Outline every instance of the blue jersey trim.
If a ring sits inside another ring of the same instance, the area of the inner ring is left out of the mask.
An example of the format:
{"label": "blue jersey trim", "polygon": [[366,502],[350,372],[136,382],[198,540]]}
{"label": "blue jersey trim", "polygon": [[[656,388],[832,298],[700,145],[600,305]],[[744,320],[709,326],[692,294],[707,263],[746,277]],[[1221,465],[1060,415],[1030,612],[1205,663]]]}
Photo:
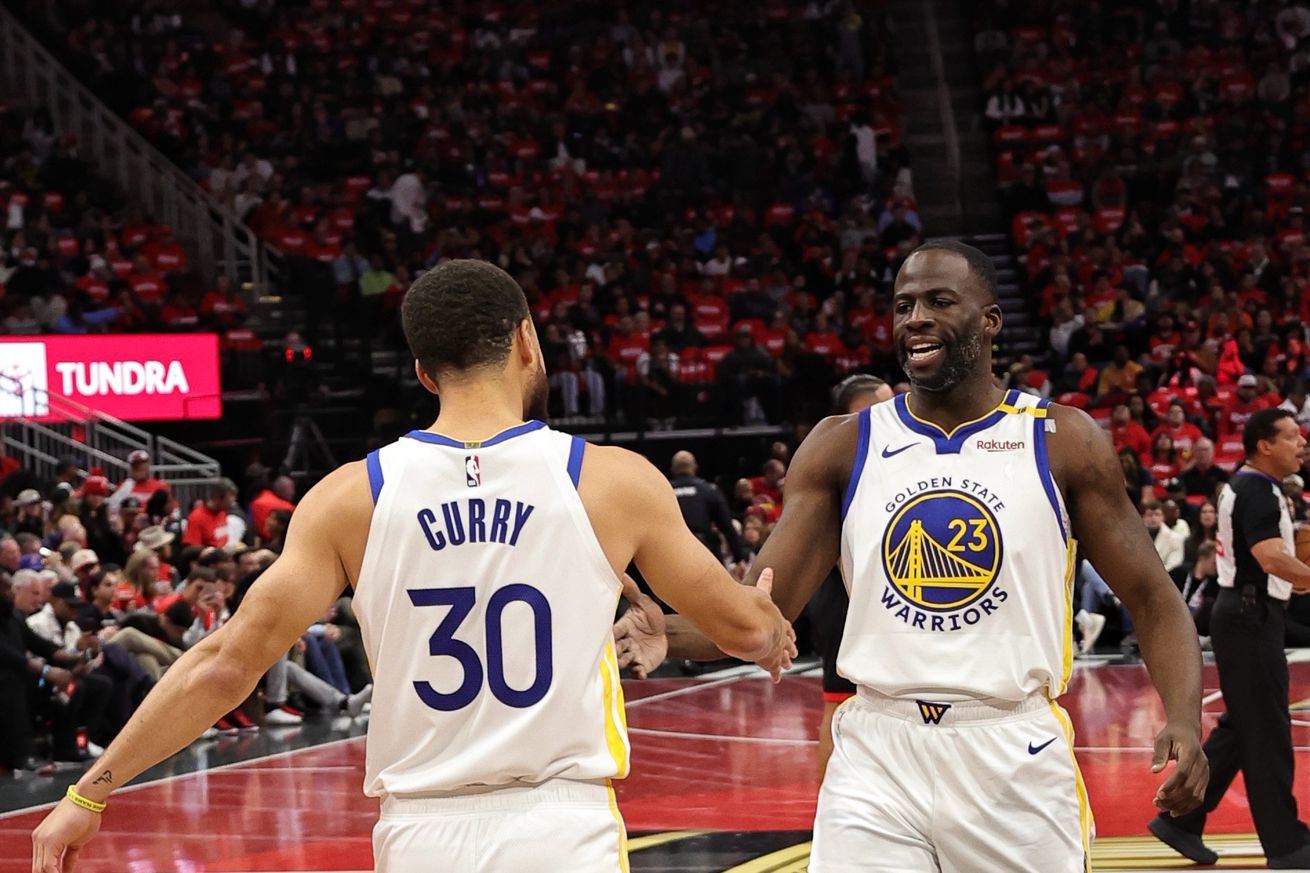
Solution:
{"label": "blue jersey trim", "polygon": [[958,454],[967,440],[999,422],[1008,414],[1007,407],[1013,410],[1018,392],[1012,388],[998,407],[979,419],[961,424],[948,434],[938,425],[917,418],[908,408],[907,394],[898,395],[894,400],[895,410],[902,423],[912,432],[928,438],[932,441],[938,454]]}
{"label": "blue jersey trim", "polygon": [[1277,479],[1259,470],[1249,467],[1244,467],[1233,473],[1234,477],[1239,475],[1246,476],[1252,476],[1265,479],[1276,487],[1281,491],[1282,486],[1281,482]]}
{"label": "blue jersey trim", "polygon": [[[1050,468],[1047,444],[1046,422],[1052,419],[1048,417],[1036,417],[1034,421],[1034,446],[1037,471],[1047,497],[1055,514],[1058,526],[1067,543],[1069,536],[1059,504],[1056,486]],[[1044,399],[1036,403],[1037,409],[1048,410],[1050,401]]]}
{"label": "blue jersey trim", "polygon": [[866,407],[858,413],[858,438],[855,456],[848,484],[843,499],[840,518],[844,521],[855,494],[867,457],[869,448],[871,431],[871,419],[870,408]]}
{"label": "blue jersey trim", "polygon": [[544,427],[544,421],[533,420],[505,430],[486,440],[480,441],[461,441],[439,434],[418,430],[407,433],[406,437],[418,440],[426,443],[461,449],[486,448]]}
{"label": "blue jersey trim", "polygon": [[576,490],[579,483],[586,442],[583,438],[573,435],[567,466],[569,476]]}
{"label": "blue jersey trim", "polygon": [[384,478],[380,463],[379,450],[374,450],[367,455],[366,466],[374,505],[378,503],[379,496],[384,483]]}

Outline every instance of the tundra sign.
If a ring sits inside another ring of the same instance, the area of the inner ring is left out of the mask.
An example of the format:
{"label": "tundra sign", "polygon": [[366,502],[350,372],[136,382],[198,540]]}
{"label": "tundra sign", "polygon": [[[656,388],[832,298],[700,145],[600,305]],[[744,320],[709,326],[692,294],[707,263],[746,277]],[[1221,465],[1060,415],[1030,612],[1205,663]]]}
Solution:
{"label": "tundra sign", "polygon": [[45,419],[49,414],[45,391],[125,420],[210,419],[221,416],[217,335],[211,334],[141,335],[0,338],[0,377],[0,413],[0,417],[28,416]]}

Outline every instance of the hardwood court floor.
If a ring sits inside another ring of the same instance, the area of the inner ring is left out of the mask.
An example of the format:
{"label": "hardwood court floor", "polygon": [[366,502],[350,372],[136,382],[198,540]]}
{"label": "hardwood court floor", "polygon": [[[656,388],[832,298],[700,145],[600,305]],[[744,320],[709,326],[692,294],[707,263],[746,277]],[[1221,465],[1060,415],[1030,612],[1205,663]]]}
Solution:
{"label": "hardwood court floor", "polygon": [[[633,873],[794,873],[805,869],[817,785],[814,764],[816,725],[820,711],[818,679],[792,675],[775,687],[758,676],[737,674],[709,679],[665,679],[625,683],[633,751],[633,775],[618,786],[619,803],[631,833]],[[364,741],[357,726],[319,724],[255,737],[220,738],[184,751],[142,783],[116,795],[99,838],[83,857],[86,873],[152,873],[156,871],[250,873],[371,870],[370,832],[378,806],[360,793]],[[1096,815],[1095,869],[1109,871],[1187,868],[1191,866],[1145,834],[1158,777],[1150,775],[1151,742],[1163,716],[1141,666],[1080,666],[1063,702],[1077,727],[1077,749]],[[30,871],[28,835],[47,807],[30,807],[56,797],[76,774],[64,773],[51,778],[29,776],[1,786],[0,843],[0,873]],[[1240,780],[1211,821],[1210,843],[1221,853],[1221,869],[1263,868]],[[1297,750],[1297,794],[1305,818],[1310,808],[1310,663],[1293,663],[1294,740]],[[1222,710],[1213,666],[1206,667],[1206,730]]]}

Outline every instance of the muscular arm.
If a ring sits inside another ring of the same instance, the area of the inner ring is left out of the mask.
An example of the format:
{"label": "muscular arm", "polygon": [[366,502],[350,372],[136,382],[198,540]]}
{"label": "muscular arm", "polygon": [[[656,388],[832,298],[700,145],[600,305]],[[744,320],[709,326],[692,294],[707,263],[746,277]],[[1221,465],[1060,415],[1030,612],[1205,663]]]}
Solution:
{"label": "muscular arm", "polygon": [[1310,567],[1303,563],[1287,552],[1281,539],[1271,538],[1255,543],[1251,548],[1251,552],[1264,571],[1286,580],[1292,584],[1296,593],[1310,593]]}
{"label": "muscular arm", "polygon": [[200,642],[172,665],[97,763],[80,779],[76,790],[94,800],[103,801],[108,794],[183,747],[247,697],[263,674],[337,598],[348,580],[341,556],[344,544],[362,540],[372,509],[366,475],[360,462],[335,471],[307,494],[293,517],[282,556],[252,585],[239,610],[226,625]]}
{"label": "muscular arm", "polygon": [[[787,620],[794,620],[839,558],[842,501],[854,459],[858,434],[857,415],[831,417],[819,423],[798,449],[786,477],[783,514],[753,564],[746,582],[753,584],[765,568],[774,570],[773,599]],[[677,616],[668,616],[669,657],[697,660],[713,660],[723,655]]]}
{"label": "muscular arm", "polygon": [[1123,473],[1108,436],[1085,414],[1072,408],[1051,406],[1058,432],[1049,436],[1052,463],[1067,498],[1074,536],[1080,541],[1083,552],[1127,608],[1136,628],[1142,656],[1163,703],[1169,721],[1199,726],[1201,689],[1201,655],[1194,623],[1178,591],[1167,574],[1139,515],[1135,512],[1122,485]]}

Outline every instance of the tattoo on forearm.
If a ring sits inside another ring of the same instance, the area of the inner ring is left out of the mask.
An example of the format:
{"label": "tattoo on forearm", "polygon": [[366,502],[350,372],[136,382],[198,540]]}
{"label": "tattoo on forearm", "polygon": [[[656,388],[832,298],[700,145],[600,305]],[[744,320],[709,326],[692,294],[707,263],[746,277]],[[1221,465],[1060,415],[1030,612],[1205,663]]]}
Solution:
{"label": "tattoo on forearm", "polygon": [[105,784],[112,785],[113,783],[112,771],[106,770],[103,774],[96,779],[92,784]]}

